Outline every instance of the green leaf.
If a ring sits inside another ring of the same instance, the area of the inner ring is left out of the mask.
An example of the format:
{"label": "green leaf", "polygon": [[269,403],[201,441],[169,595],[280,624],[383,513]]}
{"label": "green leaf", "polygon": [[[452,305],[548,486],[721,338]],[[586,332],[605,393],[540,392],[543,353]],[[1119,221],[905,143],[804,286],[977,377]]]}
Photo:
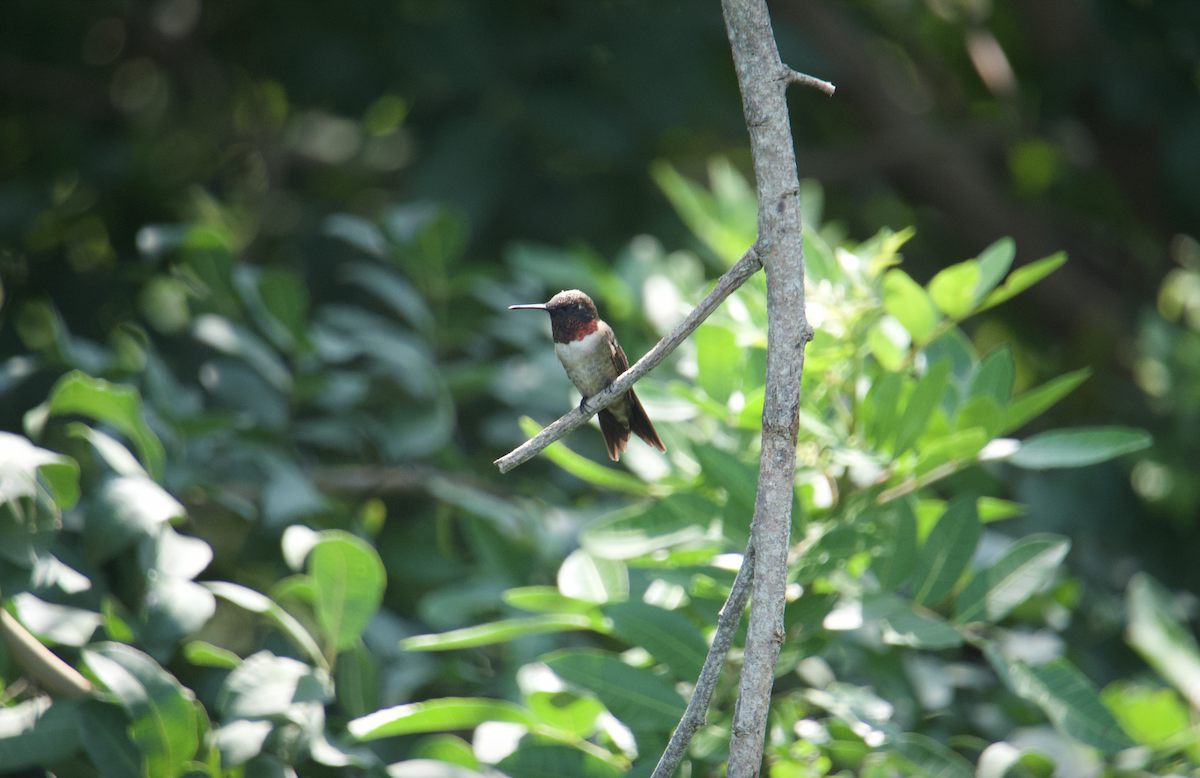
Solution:
{"label": "green leaf", "polygon": [[597,650],[573,650],[567,649],[546,655],[542,659],[556,674],[572,685],[594,693],[610,712],[631,729],[669,732],[677,725],[685,709],[684,701],[675,690],[661,678],[648,671],[628,665],[615,655]]}
{"label": "green leaf", "polygon": [[346,727],[351,737],[360,742],[401,735],[432,732],[453,731],[470,729],[486,721],[496,721],[518,723],[533,727],[537,721],[528,709],[507,701],[478,698],[442,698],[387,708],[350,721]]}
{"label": "green leaf", "polygon": [[864,410],[867,414],[867,435],[878,447],[895,436],[898,418],[897,405],[903,378],[897,373],[888,372],[876,379],[867,394],[864,405]]}
{"label": "green leaf", "polygon": [[1015,243],[1009,236],[998,240],[985,249],[976,259],[980,270],[979,282],[974,294],[975,301],[983,300],[1007,274],[1015,256]]}
{"label": "green leaf", "polygon": [[327,672],[290,657],[277,656],[264,649],[248,657],[226,677],[217,698],[217,704],[224,720],[243,718],[253,719],[285,716],[295,704],[312,702],[325,703],[333,698],[332,686]]}
{"label": "green leaf", "polygon": [[698,383],[709,397],[723,404],[727,402],[735,386],[735,380],[738,374],[738,367],[743,357],[742,350],[737,347],[735,334],[726,327],[706,322],[697,329],[693,336],[697,349]]}
{"label": "green leaf", "polygon": [[692,682],[698,677],[708,652],[708,646],[699,629],[684,615],[677,611],[671,611],[638,601],[629,601],[604,605],[604,613],[612,620],[614,633],[635,646],[639,646],[651,654],[654,658],[670,667],[677,678]]}
{"label": "green leaf", "polygon": [[704,538],[713,522],[720,517],[721,511],[717,505],[692,492],[674,494],[662,499],[618,510],[601,517],[583,531],[580,540],[582,547],[596,557],[615,559],[631,559],[675,546],[695,542]]}
{"label": "green leaf", "polygon": [[916,519],[908,502],[902,499],[893,501],[886,506],[890,514],[888,522],[893,542],[888,552],[876,558],[872,566],[881,588],[885,592],[894,590],[900,587],[911,573],[915,566],[917,557],[917,534]]}
{"label": "green leaf", "polygon": [[708,484],[723,489],[728,498],[724,511],[723,535],[740,548],[749,540],[750,523],[756,505],[758,474],[756,468],[742,461],[734,454],[717,448],[709,444],[694,446],[693,452],[701,467],[703,477]]}
{"label": "green leaf", "polygon": [[102,643],[82,652],[84,661],[101,684],[115,696],[131,720],[131,736],[144,758],[144,774],[152,778],[173,778],[182,774],[197,752],[199,745],[196,711],[190,693],[152,658],[129,646],[115,643]]}
{"label": "green leaf", "polygon": [[186,516],[186,509],[160,485],[144,476],[111,476],[103,480],[93,499],[93,506],[86,519],[84,530],[84,546],[90,559],[100,562],[107,561],[137,540],[157,537],[165,523]]}
{"label": "green leaf", "polygon": [[114,705],[96,700],[88,700],[80,704],[77,712],[79,736],[85,750],[93,765],[104,778],[142,778],[142,755],[128,735],[130,722],[124,711]]}
{"label": "green leaf", "polygon": [[351,262],[339,266],[339,274],[344,280],[357,285],[376,296],[385,303],[395,312],[404,318],[416,329],[424,333],[433,333],[436,323],[432,312],[418,290],[399,274],[389,269],[363,262]]}
{"label": "green leaf", "polygon": [[802,235],[805,271],[806,276],[813,281],[818,282],[822,280],[834,281],[841,276],[841,271],[833,252],[825,241],[807,220],[802,227]]}
{"label": "green leaf", "polygon": [[901,269],[891,269],[885,275],[883,281],[884,310],[899,320],[912,337],[914,343],[923,344],[931,336],[939,321],[940,317],[928,293]]}
{"label": "green leaf", "polygon": [[1060,376],[1022,394],[1010,402],[1000,434],[1010,432],[1019,428],[1051,407],[1068,394],[1090,376],[1092,372],[1090,368],[1084,368]]}
{"label": "green leaf", "polygon": [[293,617],[264,595],[246,587],[226,582],[206,582],[202,584],[216,595],[232,602],[247,610],[268,616],[280,626],[284,631],[308,656],[318,666],[328,668],[328,662],[310,633]]}
{"label": "green leaf", "polygon": [[162,444],[142,416],[140,395],[135,387],[93,378],[79,371],[74,371],[62,377],[53,387],[45,404],[48,415],[77,414],[88,416],[110,425],[123,433],[133,442],[146,469],[155,480],[161,480],[165,454]]}
{"label": "green leaf", "polygon": [[994,399],[989,396],[978,396],[970,399],[961,409],[955,422],[956,429],[961,431],[972,428],[984,429],[989,440],[999,434],[1004,420],[1004,412]]}
{"label": "green leaf", "polygon": [[1119,681],[1107,686],[1101,693],[1101,697],[1106,706],[1113,712],[1121,727],[1140,744],[1157,746],[1184,732],[1191,724],[1188,708],[1173,689],[1149,687],[1127,681]]}
{"label": "green leaf", "polygon": [[978,308],[976,312],[982,311],[1004,302],[1028,288],[1060,267],[1066,262],[1067,257],[1065,252],[1058,253],[1021,267],[1011,273],[1002,286],[988,294]]}
{"label": "green leaf", "polygon": [[11,601],[18,619],[33,635],[45,642],[62,645],[81,647],[87,644],[95,630],[103,622],[103,617],[98,613],[82,609],[45,602],[27,591],[14,596]]}
{"label": "green leaf", "polygon": [[[543,450],[544,455],[564,470],[582,480],[595,486],[638,496],[647,496],[656,491],[651,485],[631,474],[602,465],[571,450],[560,439]],[[541,431],[541,426],[531,418],[522,416],[519,421],[522,430],[527,437],[531,438]]]}
{"label": "green leaf", "polygon": [[597,726],[596,719],[605,710],[603,705],[595,698],[577,695],[567,691],[557,692],[534,692],[527,697],[527,705],[544,723],[577,737],[589,737],[596,732]]}
{"label": "green leaf", "polygon": [[1035,534],[1023,538],[1012,545],[1001,558],[988,568],[979,572],[957,598],[954,619],[955,623],[965,623],[976,620],[999,621],[1044,586],[1054,575],[1070,547],[1070,540],[1061,536],[1049,534]]}
{"label": "green leaf", "polygon": [[190,663],[197,666],[210,667],[225,669],[234,669],[242,663],[242,659],[238,655],[231,651],[200,640],[195,640],[186,644],[183,648],[184,657]]}
{"label": "green leaf", "polygon": [[196,339],[221,352],[242,360],[271,386],[284,394],[289,393],[292,385],[292,375],[278,353],[248,328],[217,314],[202,314],[193,323],[192,334]]}
{"label": "green leaf", "polygon": [[592,753],[568,745],[527,745],[507,756],[496,765],[497,770],[513,778],[560,778],[567,775],[576,778],[619,778],[625,774],[624,770]]}
{"label": "green leaf", "polygon": [[220,765],[227,769],[244,764],[260,754],[267,739],[275,726],[269,721],[255,721],[239,719],[219,728],[213,732],[213,741],[220,754]]}
{"label": "green leaf", "polygon": [[530,586],[508,589],[502,593],[503,600],[508,604],[525,611],[535,613],[587,613],[596,609],[596,603],[563,596],[554,586]]}
{"label": "green leaf", "polygon": [[934,276],[928,284],[928,291],[938,309],[949,318],[957,320],[964,318],[973,308],[977,300],[976,292],[982,276],[981,269],[975,260],[968,260],[944,269]]}
{"label": "green leaf", "polygon": [[906,359],[906,352],[911,344],[911,337],[898,320],[890,316],[884,316],[868,331],[867,342],[871,353],[885,370],[894,372],[903,369]]}
{"label": "green leaf", "polygon": [[76,722],[77,704],[70,701],[51,702],[47,696],[41,696],[7,707],[0,707],[0,769],[7,774],[69,758],[80,749],[80,741]]}
{"label": "green leaf", "polygon": [[1021,447],[1006,459],[1012,464],[1027,469],[1043,469],[1087,466],[1099,463],[1149,447],[1153,440],[1148,432],[1137,428],[1115,427],[1083,427],[1050,431],[1036,435],[1022,442]]}
{"label": "green leaf", "polygon": [[335,688],[338,703],[347,717],[361,717],[377,709],[380,686],[380,674],[378,665],[372,653],[361,640],[355,642],[351,649],[339,655],[335,670]]}
{"label": "green leaf", "polygon": [[479,768],[479,762],[475,755],[471,744],[456,735],[431,735],[421,739],[413,748],[411,753],[416,758],[431,759],[458,765],[473,770]]}
{"label": "green leaf", "polygon": [[914,575],[913,600],[921,605],[932,606],[949,594],[974,553],[981,530],[977,517],[974,497],[970,495],[960,495],[951,501],[944,513],[933,528],[917,561]]}
{"label": "green leaf", "polygon": [[1006,409],[1011,396],[1015,372],[1015,367],[1010,345],[1004,344],[992,350],[983,360],[976,374],[969,393],[971,397],[991,397],[1001,409]]}
{"label": "green leaf", "polygon": [[941,360],[930,368],[926,374],[917,384],[900,419],[893,453],[898,457],[914,444],[927,426],[941,396],[951,368],[951,361]]}
{"label": "green leaf", "polygon": [[438,634],[418,635],[401,640],[401,647],[409,651],[441,651],[495,644],[533,635],[590,629],[599,631],[601,626],[598,620],[588,615],[568,613],[554,613],[522,618],[497,621]]}
{"label": "green leaf", "polygon": [[980,497],[977,501],[977,510],[980,523],[984,524],[1026,514],[1026,510],[1022,504],[991,497]]}
{"label": "green leaf", "polygon": [[1043,665],[1030,666],[1019,660],[1006,660],[1007,682],[1017,695],[1041,707],[1055,727],[1064,735],[1110,754],[1135,745],[1121,729],[1111,713],[1104,705],[1094,684],[1066,659],[1056,659]]}
{"label": "green leaf", "polygon": [[884,620],[883,641],[890,645],[899,645],[928,650],[938,650],[960,646],[964,642],[959,632],[935,614],[918,614],[906,603],[897,597],[885,594],[871,596],[863,600],[863,618],[868,621],[880,619]]}
{"label": "green leaf", "polygon": [[926,778],[974,778],[975,772],[971,765],[960,755],[941,743],[921,734],[907,733],[897,737],[892,747],[909,765],[914,774]]}
{"label": "green leaf", "polygon": [[990,440],[986,430],[980,427],[973,427],[952,434],[924,445],[920,453],[915,473],[921,476],[942,465],[954,461],[962,461],[974,458]]}
{"label": "green leaf", "polygon": [[627,599],[629,592],[628,570],[624,562],[594,556],[581,549],[576,549],[563,562],[558,572],[557,581],[559,589],[565,596],[598,604]]}
{"label": "green leaf", "polygon": [[1127,592],[1127,605],[1128,623],[1126,634],[1127,641],[1159,675],[1176,687],[1194,707],[1200,707],[1200,648],[1190,630],[1173,611],[1171,595],[1155,579],[1144,573],[1138,573],[1130,581]]}
{"label": "green leaf", "polygon": [[3,501],[12,501],[24,497],[37,497],[45,494],[38,480],[40,475],[55,505],[47,507],[52,510],[73,508],[79,498],[79,468],[77,462],[73,459],[36,446],[23,436],[0,431],[0,477],[4,480]]}
{"label": "green leaf", "polygon": [[383,563],[375,549],[365,541],[343,530],[330,530],[321,533],[317,543],[307,557],[308,571],[317,584],[317,599],[314,605],[315,615],[329,642],[339,650],[347,649],[362,633],[379,608],[386,585],[386,574]]}

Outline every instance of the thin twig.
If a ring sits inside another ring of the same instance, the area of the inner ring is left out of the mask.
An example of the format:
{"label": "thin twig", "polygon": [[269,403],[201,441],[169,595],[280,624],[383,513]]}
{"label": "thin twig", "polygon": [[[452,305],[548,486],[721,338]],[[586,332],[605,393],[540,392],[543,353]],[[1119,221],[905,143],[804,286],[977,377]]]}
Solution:
{"label": "thin twig", "polygon": [[685,712],[672,736],[653,773],[651,778],[670,778],[684,755],[695,733],[704,725],[708,708],[750,594],[754,571],[754,549],[752,541],[748,546],[726,602],[720,612],[717,626],[712,643]]}
{"label": "thin twig", "polygon": [[775,667],[785,633],[783,621],[791,511],[794,494],[796,446],[799,428],[800,394],[805,345],[813,336],[804,313],[804,270],[798,176],[785,94],[790,78],[779,79],[784,69],[778,53],[765,0],[721,0],[738,79],[755,168],[759,208],[758,239],[767,276],[768,318],[769,324],[759,481],[752,527],[755,561],[752,601],[731,738],[727,778],[752,778],[760,773]]}
{"label": "thin twig", "polygon": [[757,243],[728,271],[718,279],[715,287],[675,329],[660,340],[656,346],[616,379],[603,391],[585,401],[586,410],[577,407],[545,428],[535,436],[508,454],[494,461],[503,474],[532,458],[549,445],[583,424],[591,417],[627,392],[634,383],[659,364],[685,340],[724,300],[762,266]]}
{"label": "thin twig", "polygon": [[785,67],[785,74],[784,78],[787,82],[814,88],[830,96],[834,95],[836,87],[831,83],[803,73],[801,73]]}
{"label": "thin twig", "polygon": [[93,685],[81,674],[51,651],[27,631],[6,609],[0,608],[0,631],[12,656],[23,669],[37,681],[39,685],[54,696],[63,699],[83,699],[95,691]]}

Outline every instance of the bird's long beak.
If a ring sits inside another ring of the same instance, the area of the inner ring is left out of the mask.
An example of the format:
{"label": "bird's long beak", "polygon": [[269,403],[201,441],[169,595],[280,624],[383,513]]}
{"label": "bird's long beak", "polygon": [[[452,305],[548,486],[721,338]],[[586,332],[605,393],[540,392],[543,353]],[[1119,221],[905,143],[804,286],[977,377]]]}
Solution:
{"label": "bird's long beak", "polygon": [[509,310],[518,309],[528,309],[547,310],[547,305],[543,303],[544,304],[527,304],[515,305],[509,306]]}

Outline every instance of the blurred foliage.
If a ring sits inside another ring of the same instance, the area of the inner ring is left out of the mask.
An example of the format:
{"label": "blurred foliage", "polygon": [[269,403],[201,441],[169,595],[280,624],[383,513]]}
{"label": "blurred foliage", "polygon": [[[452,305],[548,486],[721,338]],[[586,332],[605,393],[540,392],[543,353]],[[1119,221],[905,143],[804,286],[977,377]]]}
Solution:
{"label": "blurred foliage", "polygon": [[[766,340],[763,277],[755,277],[638,389],[669,450],[664,457],[635,442],[618,469],[607,466],[599,434],[585,428],[502,479],[490,461],[579,401],[549,346],[547,322],[504,310],[575,286],[591,293],[633,357],[670,329],[753,239],[756,213],[737,94],[718,4],[405,1],[391,4],[202,0],[12,2],[0,27],[0,477],[0,593],[14,618],[101,690],[85,701],[49,698],[9,648],[0,657],[0,769],[39,775],[647,775],[681,711],[746,540],[753,501]],[[1200,19],[1195,2],[780,2],[772,4],[785,61],[839,83],[836,99],[795,91],[792,109],[803,183],[809,314],[819,334],[808,350],[787,623],[767,750],[768,775],[1079,775],[1195,772],[1198,652],[1191,630],[1196,551],[1200,200]],[[687,775],[716,775],[725,756],[738,651],[687,759]]]}

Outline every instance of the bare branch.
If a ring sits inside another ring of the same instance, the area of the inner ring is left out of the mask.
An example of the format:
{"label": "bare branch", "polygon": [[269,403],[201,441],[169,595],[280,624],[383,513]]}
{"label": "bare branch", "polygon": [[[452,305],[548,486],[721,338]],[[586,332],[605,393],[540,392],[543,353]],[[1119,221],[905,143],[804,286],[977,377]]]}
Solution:
{"label": "bare branch", "polygon": [[603,391],[585,401],[586,410],[576,408],[545,428],[534,437],[495,462],[503,474],[532,458],[542,450],[586,422],[590,417],[607,406],[630,389],[634,383],[659,364],[685,340],[724,300],[762,266],[756,244],[728,271],[718,280],[715,287],[675,329],[660,340],[658,344],[626,371],[619,376]]}
{"label": "bare branch", "polygon": [[765,0],[721,0],[743,102],[743,110],[751,142],[759,204],[758,236],[767,277],[769,331],[760,472],[752,529],[755,558],[752,602],[738,695],[732,727],[727,778],[752,778],[760,772],[776,660],[785,635],[783,616],[801,386],[805,345],[813,336],[804,313],[804,275],[798,178],[785,94],[790,79],[778,77],[785,70],[778,53]]}
{"label": "bare branch", "polygon": [[754,571],[754,549],[752,541],[747,547],[743,561],[726,602],[721,610],[713,640],[695,688],[682,718],[671,738],[653,773],[651,778],[670,778],[684,755],[693,736],[705,722],[707,710],[717,684],[749,597]]}
{"label": "bare branch", "polygon": [[82,675],[34,637],[6,609],[0,608],[0,631],[10,653],[20,666],[46,690],[56,697],[64,699],[83,699],[95,691],[93,685]]}
{"label": "bare branch", "polygon": [[806,74],[795,71],[785,66],[785,71],[784,80],[790,83],[812,87],[830,96],[834,95],[836,87],[831,83]]}

